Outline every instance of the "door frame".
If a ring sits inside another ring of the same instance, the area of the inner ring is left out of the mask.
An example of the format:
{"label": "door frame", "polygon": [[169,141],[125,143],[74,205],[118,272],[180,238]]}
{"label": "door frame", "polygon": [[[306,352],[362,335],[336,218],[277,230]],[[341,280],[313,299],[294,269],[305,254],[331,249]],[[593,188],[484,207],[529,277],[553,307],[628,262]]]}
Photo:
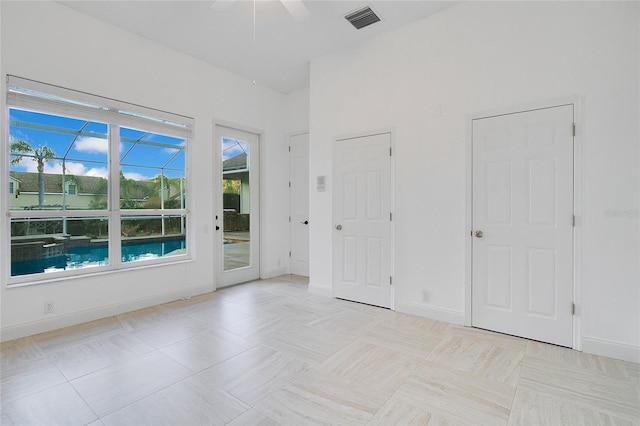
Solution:
{"label": "door frame", "polygon": [[473,120],[561,106],[572,105],[574,110],[574,121],[576,128],[574,139],[573,174],[573,204],[575,219],[575,223],[573,235],[573,287],[572,291],[575,310],[573,317],[573,339],[572,348],[576,350],[582,350],[581,327],[582,306],[581,302],[582,244],[584,230],[583,211],[583,176],[584,164],[583,147],[585,138],[584,101],[583,96],[569,96],[479,112],[467,115],[466,122],[467,141],[466,147],[465,224],[465,303],[464,326],[472,327],[472,293],[473,285],[472,281],[473,273],[472,266],[473,256],[472,252],[473,240],[472,234],[473,216]]}
{"label": "door frame", "polygon": [[[221,190],[222,186],[223,173],[222,166],[222,153],[220,149],[219,142],[216,138],[216,131],[217,127],[224,127],[253,134],[258,135],[259,153],[259,159],[258,163],[259,169],[259,181],[258,185],[259,197],[259,204],[258,208],[259,216],[256,233],[259,238],[258,257],[254,260],[257,264],[260,279],[263,278],[263,263],[261,260],[264,247],[264,242],[262,226],[263,215],[264,195],[262,190],[264,174],[262,146],[264,145],[265,131],[256,128],[214,118],[212,128],[211,138],[213,150],[213,178],[214,182],[212,190],[213,192],[213,214],[210,220],[213,220],[214,244],[214,249],[213,251],[215,258],[213,262],[214,272],[214,290],[235,284],[224,285],[224,260],[223,239],[224,235],[223,226],[223,195]],[[214,219],[217,215],[218,220]],[[220,229],[216,230],[217,225]]]}
{"label": "door frame", "polygon": [[[376,130],[352,133],[334,137],[331,144],[332,156],[331,170],[333,171],[335,166],[335,151],[333,150],[337,142],[351,139],[360,138],[385,134],[389,134],[390,138],[391,153],[390,158],[390,207],[392,218],[390,225],[390,236],[389,247],[391,255],[390,260],[390,273],[391,277],[395,278],[395,219],[396,214],[395,203],[396,161],[395,163],[396,153],[396,132],[395,128],[385,128]],[[331,293],[331,297],[335,297],[333,282],[333,248],[337,237],[333,229],[335,222],[333,200],[333,191],[331,191],[331,232],[332,236],[331,241],[331,260],[330,271],[332,279]],[[396,311],[396,304],[395,289],[397,285],[397,281],[392,282],[390,294],[390,311]],[[332,179],[335,178],[332,174]]]}

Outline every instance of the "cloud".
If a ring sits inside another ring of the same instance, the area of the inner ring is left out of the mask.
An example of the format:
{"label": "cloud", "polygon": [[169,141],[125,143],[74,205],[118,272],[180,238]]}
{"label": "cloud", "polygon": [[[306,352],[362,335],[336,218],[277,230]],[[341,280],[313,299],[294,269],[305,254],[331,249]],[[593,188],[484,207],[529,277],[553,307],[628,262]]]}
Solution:
{"label": "cloud", "polygon": [[[66,169],[66,174],[78,176],[94,176],[108,178],[108,171],[106,167],[93,167],[89,169],[82,163],[69,161],[65,163]],[[30,158],[23,158],[18,165],[15,166],[11,169],[19,168],[23,168],[25,172],[37,173],[37,163]],[[62,174],[62,162],[55,160],[57,161],[49,161],[45,163],[44,173],[49,174]]]}
{"label": "cloud", "polygon": [[124,176],[128,179],[135,180],[137,181],[150,179],[150,178],[139,173],[133,172],[123,172]]}
{"label": "cloud", "polygon": [[168,148],[162,148],[162,151],[169,154],[174,154],[180,149],[176,148],[170,148],[166,147]]}
{"label": "cloud", "polygon": [[88,170],[87,169],[86,176],[100,177],[104,178],[108,178],[108,171],[106,167],[102,168],[92,168]]}
{"label": "cloud", "polygon": [[92,137],[80,137],[75,144],[75,150],[82,152],[91,153],[108,153],[108,140],[104,139]]}

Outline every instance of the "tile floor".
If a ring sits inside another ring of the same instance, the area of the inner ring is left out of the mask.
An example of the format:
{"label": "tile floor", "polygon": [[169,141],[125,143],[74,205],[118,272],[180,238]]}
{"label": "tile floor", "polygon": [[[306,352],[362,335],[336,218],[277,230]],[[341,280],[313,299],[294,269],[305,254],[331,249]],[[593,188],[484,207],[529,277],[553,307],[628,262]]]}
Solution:
{"label": "tile floor", "polygon": [[230,287],[210,294],[1,344],[1,425],[193,425],[349,424],[399,425],[404,424],[547,425],[640,424],[640,365],[503,335],[453,325],[364,305],[308,294],[305,279],[287,276]]}

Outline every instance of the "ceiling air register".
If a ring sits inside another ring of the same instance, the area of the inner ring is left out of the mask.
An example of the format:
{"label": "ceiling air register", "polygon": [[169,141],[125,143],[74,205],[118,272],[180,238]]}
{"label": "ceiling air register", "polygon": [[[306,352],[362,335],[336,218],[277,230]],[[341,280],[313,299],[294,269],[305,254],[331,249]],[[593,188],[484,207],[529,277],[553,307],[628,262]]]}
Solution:
{"label": "ceiling air register", "polygon": [[375,23],[382,21],[368,5],[367,7],[360,9],[349,14],[345,16],[345,19],[351,23],[358,30]]}

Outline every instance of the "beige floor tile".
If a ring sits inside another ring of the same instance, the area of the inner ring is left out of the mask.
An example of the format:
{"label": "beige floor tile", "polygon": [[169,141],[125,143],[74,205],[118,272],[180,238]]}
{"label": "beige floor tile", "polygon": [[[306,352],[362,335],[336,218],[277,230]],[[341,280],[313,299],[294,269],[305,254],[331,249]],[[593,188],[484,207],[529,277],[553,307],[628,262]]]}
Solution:
{"label": "beige floor tile", "polygon": [[59,385],[14,401],[2,404],[1,422],[2,426],[19,425],[43,426],[48,425],[62,426],[67,425],[85,425],[98,419],[95,414],[67,382]]}
{"label": "beige floor tile", "polygon": [[640,421],[640,397],[631,379],[621,380],[603,373],[563,363],[548,361],[532,357],[526,357],[523,363],[517,388],[524,390],[565,400],[580,405],[585,405],[600,412],[634,421]]}
{"label": "beige floor tile", "polygon": [[178,313],[189,314],[204,309],[210,308],[212,303],[218,298],[218,294],[215,292],[212,292],[190,297],[167,303],[163,305],[165,308],[170,309]]}
{"label": "beige floor tile", "polygon": [[408,325],[402,325],[395,323],[386,321],[379,324],[361,337],[362,340],[397,351],[412,355],[422,359],[426,358],[442,339],[441,337],[435,337],[425,332],[421,329]]}
{"label": "beige floor tile", "polygon": [[278,281],[266,280],[270,285],[266,289],[268,292],[282,296],[288,296],[293,297],[297,299],[306,297],[308,293],[308,284],[299,282],[290,282],[282,280]]}
{"label": "beige floor tile", "polygon": [[336,334],[317,329],[304,325],[287,328],[263,343],[266,346],[285,353],[302,360],[312,365],[322,362],[335,353],[346,346],[351,340]]}
{"label": "beige floor tile", "polygon": [[365,424],[385,402],[388,396],[382,393],[378,389],[362,384],[354,383],[315,371],[308,371],[279,391],[263,400],[256,408],[278,422],[284,424]]}
{"label": "beige floor tile", "polygon": [[287,355],[263,346],[257,346],[204,371],[199,374],[213,386],[217,386],[225,390],[247,404],[253,406],[268,395],[273,393],[280,389],[299,374],[308,370],[308,366],[301,361]]}
{"label": "beige floor tile", "polygon": [[581,352],[567,348],[539,342],[531,341],[527,345],[526,356],[570,365],[576,367],[585,368],[583,369],[603,373],[610,376],[625,379],[629,377],[629,373],[623,361]]}
{"label": "beige floor tile", "polygon": [[116,317],[127,331],[135,331],[147,328],[156,327],[169,324],[180,316],[175,311],[160,305],[118,315]]}
{"label": "beige floor tile", "polygon": [[265,312],[272,315],[287,317],[287,320],[292,324],[305,324],[319,319],[325,316],[321,313],[319,313],[311,307],[304,304],[296,300],[288,300],[276,305],[267,307]]}
{"label": "beige floor tile", "polygon": [[209,307],[205,309],[199,309],[189,314],[213,326],[222,326],[231,323],[243,320],[255,315],[255,312],[229,301],[225,301],[222,299],[217,299],[211,302]]}
{"label": "beige floor tile", "polygon": [[107,368],[98,371],[71,381],[71,383],[93,410],[101,417],[122,408],[127,405],[181,380],[190,375],[190,371],[171,358],[159,352],[155,351]]}
{"label": "beige floor tile", "polygon": [[336,353],[323,362],[313,368],[315,370],[355,384],[367,386],[376,389],[384,395],[390,396],[412,372],[420,362],[420,358],[406,354],[373,344],[363,340],[357,340]]}
{"label": "beige floor tile", "polygon": [[[234,294],[233,303],[238,305],[244,308],[255,309],[257,308],[280,303],[283,299],[282,295],[272,293],[267,291],[268,285],[260,284],[249,284],[248,288],[242,288],[242,291],[238,291]],[[251,289],[251,285],[258,286],[257,288],[264,287],[258,291]]]}
{"label": "beige floor tile", "polygon": [[2,369],[0,380],[0,386],[1,400],[3,405],[7,402],[12,401],[60,384],[66,382],[65,377],[53,363],[50,359],[46,358],[26,363],[24,363],[12,368]]}
{"label": "beige floor tile", "polygon": [[231,422],[226,425],[231,426],[276,426],[280,424],[271,419],[266,415],[256,409],[251,409],[235,419]]}
{"label": "beige floor tile", "polygon": [[336,314],[310,322],[308,325],[321,331],[334,333],[351,340],[361,336],[376,326],[383,319],[372,315],[363,313],[359,313],[352,310],[344,310]]}
{"label": "beige floor tile", "polygon": [[447,332],[447,336],[456,336],[464,338],[468,338],[485,341],[492,344],[508,349],[526,351],[529,341],[529,340],[522,338],[495,332],[493,332],[477,328],[452,325]]}
{"label": "beige floor tile", "polygon": [[370,425],[378,425],[382,426],[397,425],[451,425],[458,424],[451,419],[437,413],[432,413],[418,400],[410,400],[394,395],[389,400],[376,414],[368,423]]}
{"label": "beige floor tile", "polygon": [[256,343],[263,342],[269,339],[279,332],[284,330],[292,324],[287,317],[273,314],[259,314],[242,320],[222,325],[221,328],[224,330],[235,334]]}
{"label": "beige floor tile", "polygon": [[285,276],[239,285],[192,298],[5,343],[0,345],[0,391],[2,395],[2,424],[76,424],[104,426],[98,415],[110,424],[225,424],[239,425],[360,424],[390,425],[409,424],[471,424],[475,425],[534,424],[640,424],[640,365],[588,354],[488,331],[460,326],[308,293],[308,279]]}
{"label": "beige floor tile", "polygon": [[32,337],[27,337],[0,343],[0,358],[1,362],[0,367],[2,369],[10,368],[46,357],[45,353],[41,350]]}
{"label": "beige floor tile", "polygon": [[79,345],[68,348],[52,353],[50,357],[67,379],[71,380],[79,377],[119,363],[154,350],[154,348],[129,335],[128,333],[122,333],[103,338]]}
{"label": "beige floor tile", "polygon": [[222,425],[231,421],[250,409],[250,407],[223,391],[209,385],[203,378],[194,376],[170,386],[102,418],[105,425],[123,426],[130,425],[174,425],[178,426],[189,425]]}
{"label": "beige floor tile", "polygon": [[640,394],[640,364],[636,363],[629,362],[625,362],[625,367],[627,371],[629,376],[634,384],[635,384],[637,391],[638,394]]}
{"label": "beige floor tile", "polygon": [[40,334],[33,336],[34,340],[41,349],[47,353],[51,353],[72,346],[81,344],[125,331],[121,323],[114,317],[110,317],[98,320]]}
{"label": "beige floor tile", "polygon": [[212,329],[212,326],[197,318],[185,315],[173,317],[171,321],[164,322],[160,325],[145,328],[138,331],[132,332],[132,335],[144,342],[158,349],[175,343]]}
{"label": "beige floor tile", "polygon": [[445,322],[403,313],[395,313],[390,317],[384,320],[384,324],[388,324],[402,327],[405,326],[419,329],[430,336],[435,337],[443,337],[447,335],[452,326],[451,324]]}
{"label": "beige floor tile", "polygon": [[620,418],[610,414],[599,412],[588,406],[575,404],[569,401],[556,397],[539,394],[518,388],[511,412],[509,424],[514,426],[527,425],[535,426],[542,425],[554,426],[559,425],[630,425],[637,424],[630,420]]}
{"label": "beige floor tile", "polygon": [[[428,412],[430,416],[445,419],[447,423],[484,425],[503,425],[507,423],[516,387],[485,379],[469,373],[446,367],[442,365],[424,361],[398,390],[394,396],[395,404],[404,401],[411,406],[416,407]],[[382,417],[389,414],[381,413]]]}
{"label": "beige floor tile", "polygon": [[431,362],[473,374],[483,378],[516,386],[525,350],[498,346],[485,339],[476,339],[453,335],[444,338],[427,358]]}
{"label": "beige floor tile", "polygon": [[243,352],[251,348],[255,345],[249,341],[232,333],[221,330],[204,333],[163,348],[161,351],[182,364],[194,372],[198,372],[206,369]]}

